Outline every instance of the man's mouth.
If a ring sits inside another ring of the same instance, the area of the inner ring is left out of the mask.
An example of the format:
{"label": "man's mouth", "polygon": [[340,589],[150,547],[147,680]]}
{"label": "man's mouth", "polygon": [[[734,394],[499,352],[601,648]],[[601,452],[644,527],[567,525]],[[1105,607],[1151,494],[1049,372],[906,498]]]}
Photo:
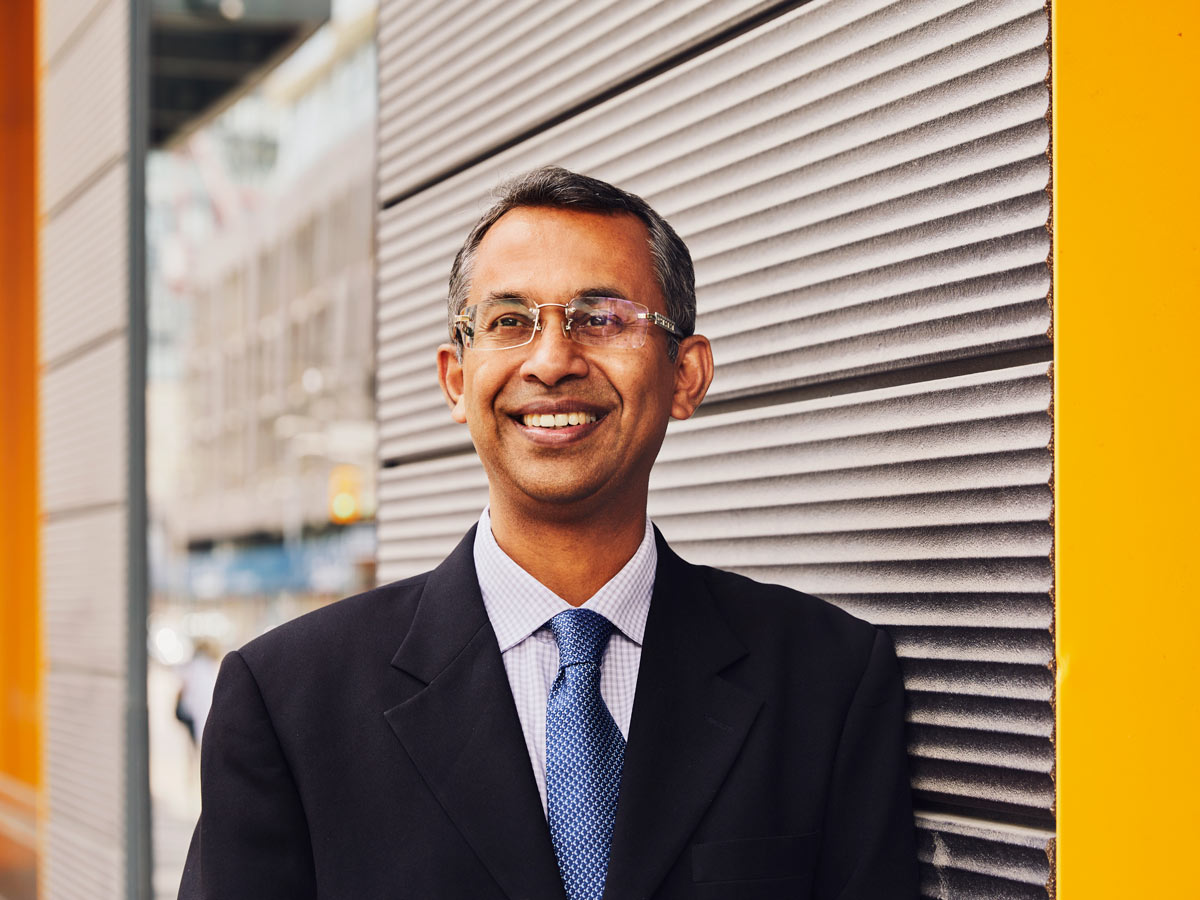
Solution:
{"label": "man's mouth", "polygon": [[522,422],[526,427],[543,428],[557,428],[594,423],[599,419],[595,413],[581,411],[564,413],[526,414],[521,417]]}

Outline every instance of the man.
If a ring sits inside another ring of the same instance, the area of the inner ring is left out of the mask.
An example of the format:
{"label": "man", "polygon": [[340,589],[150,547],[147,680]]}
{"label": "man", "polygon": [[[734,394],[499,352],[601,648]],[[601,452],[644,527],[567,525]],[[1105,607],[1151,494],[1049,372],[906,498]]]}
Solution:
{"label": "man", "polygon": [[645,201],[592,179],[548,167],[514,181],[474,228],[455,261],[450,284],[451,343],[438,348],[438,374],[455,421],[466,423],[489,480],[489,505],[481,520],[437,570],[329,606],[273,631],[225,658],[203,747],[203,809],[185,869],[181,898],[425,898],[582,900],[652,898],[882,900],[916,897],[916,860],[903,733],[903,694],[895,655],[885,634],[815,598],[681,561],[646,520],[648,479],[670,418],[688,418],[701,402],[714,372],[709,342],[694,333],[694,280],[687,248]]}

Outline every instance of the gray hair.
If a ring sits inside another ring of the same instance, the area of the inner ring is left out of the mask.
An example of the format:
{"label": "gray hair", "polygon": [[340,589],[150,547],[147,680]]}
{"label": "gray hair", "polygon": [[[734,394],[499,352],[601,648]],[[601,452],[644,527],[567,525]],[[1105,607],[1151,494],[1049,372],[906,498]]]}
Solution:
{"label": "gray hair", "polygon": [[[462,347],[453,324],[454,318],[466,304],[475,254],[485,234],[502,216],[513,209],[531,207],[575,210],[605,214],[633,214],[645,224],[649,233],[649,248],[654,262],[657,279],[665,301],[667,314],[684,336],[692,335],[695,327],[696,307],[693,263],[688,248],[667,221],[641,198],[605,182],[555,166],[547,166],[530,171],[507,182],[498,189],[496,202],[476,223],[456,255],[450,274],[448,300],[448,324],[460,356]],[[678,340],[671,335],[667,353],[673,361],[678,353]]]}

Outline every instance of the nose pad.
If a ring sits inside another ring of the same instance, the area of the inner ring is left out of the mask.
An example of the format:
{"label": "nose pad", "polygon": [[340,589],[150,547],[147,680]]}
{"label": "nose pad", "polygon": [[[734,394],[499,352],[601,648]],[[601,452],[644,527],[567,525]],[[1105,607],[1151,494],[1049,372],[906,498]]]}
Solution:
{"label": "nose pad", "polygon": [[[552,325],[545,329],[546,321],[540,311],[535,327],[535,335],[529,351],[522,365],[522,373],[527,377],[531,376],[546,384],[554,384],[570,376],[581,377],[587,374],[587,364],[580,351],[584,348],[572,338],[566,326],[567,321],[564,315],[556,329]],[[536,332],[544,332],[553,329],[559,331],[559,335],[544,333],[538,338]],[[559,304],[547,304],[547,306],[556,306]]]}
{"label": "nose pad", "polygon": [[[534,337],[532,343],[537,343],[537,335],[545,330],[546,324],[546,320],[542,312],[542,310],[548,307],[557,307],[561,304],[544,304],[538,307],[538,316],[534,326]],[[559,330],[564,338],[572,343],[576,343],[570,333],[568,318],[563,314],[559,326]],[[544,342],[546,338],[543,336],[542,341]]]}
{"label": "nose pad", "polygon": [[[560,327],[560,329],[565,337],[571,338],[569,331],[569,321],[564,317]],[[538,333],[543,331],[545,324],[544,320],[539,318],[535,324],[534,329],[535,335]]]}

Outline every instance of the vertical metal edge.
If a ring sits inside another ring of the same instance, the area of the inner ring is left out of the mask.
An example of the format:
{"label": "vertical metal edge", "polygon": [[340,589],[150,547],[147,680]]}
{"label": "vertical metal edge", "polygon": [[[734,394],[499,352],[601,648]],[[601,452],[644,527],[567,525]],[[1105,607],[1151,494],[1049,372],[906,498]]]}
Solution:
{"label": "vertical metal edge", "polygon": [[1048,411],[1051,433],[1049,450],[1051,471],[1049,486],[1051,494],[1051,588],[1050,592],[1051,614],[1050,631],[1053,650],[1051,662],[1052,685],[1051,692],[1052,726],[1051,737],[1054,759],[1051,767],[1052,799],[1051,810],[1054,820],[1055,838],[1050,841],[1046,849],[1049,874],[1044,886],[1048,900],[1055,900],[1057,892],[1058,866],[1058,852],[1059,704],[1058,700],[1059,664],[1058,591],[1059,587],[1058,556],[1059,531],[1058,498],[1058,419],[1056,406],[1058,394],[1057,269],[1056,265],[1057,231],[1055,128],[1055,4],[1050,0],[1046,0],[1043,7],[1047,20],[1046,48],[1048,68],[1045,81],[1047,88],[1047,146],[1048,182],[1045,188],[1048,201],[1047,229],[1049,240],[1047,259],[1050,285],[1047,301],[1050,315],[1048,334],[1051,344],[1051,359],[1049,373],[1051,397]]}
{"label": "vertical metal edge", "polygon": [[380,343],[379,339],[381,306],[380,301],[379,248],[380,219],[385,206],[379,195],[380,188],[379,163],[381,153],[380,138],[380,106],[382,93],[379,75],[379,25],[380,17],[387,0],[380,0],[375,12],[373,41],[374,47],[375,112],[373,126],[373,148],[371,197],[373,210],[372,221],[370,258],[371,262],[372,362],[371,387],[375,425],[375,470],[373,474],[375,485],[375,570],[373,587],[379,586],[380,557],[381,547],[379,539],[379,505],[380,487],[384,465],[381,453],[382,440],[379,427],[380,384],[378,373]]}
{"label": "vertical metal edge", "polygon": [[126,896],[132,900],[149,900],[152,896],[152,855],[149,771],[146,626],[148,614],[148,576],[146,460],[146,378],[148,331],[146,293],[145,178],[149,114],[149,0],[129,0],[129,29],[128,275],[129,305],[128,311],[127,484],[127,564],[126,735],[125,846]]}

